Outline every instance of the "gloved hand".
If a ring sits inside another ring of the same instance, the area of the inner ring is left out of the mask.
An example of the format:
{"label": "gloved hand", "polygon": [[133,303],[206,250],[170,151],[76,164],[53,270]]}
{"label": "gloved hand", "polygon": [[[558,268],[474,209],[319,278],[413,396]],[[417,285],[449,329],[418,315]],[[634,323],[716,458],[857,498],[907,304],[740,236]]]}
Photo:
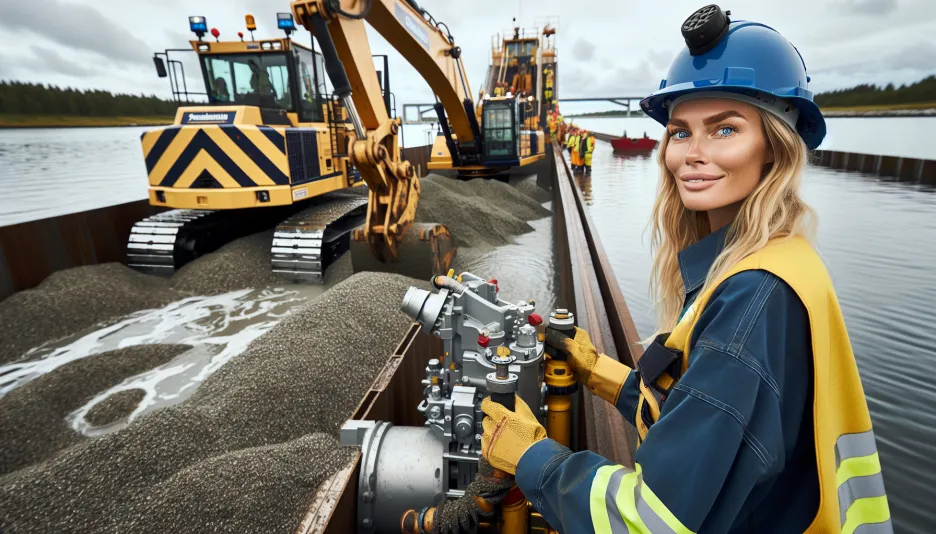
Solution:
{"label": "gloved hand", "polygon": [[583,384],[587,384],[591,377],[592,372],[598,361],[599,354],[591,341],[588,332],[576,326],[573,338],[568,337],[553,329],[547,329],[547,336],[546,343],[556,349],[568,354],[568,363],[576,374],[578,381]]}
{"label": "gloved hand", "polygon": [[[466,487],[462,496],[455,500],[443,500],[437,507],[433,516],[431,534],[465,534],[476,532],[481,520],[493,517],[495,508],[506,496],[508,492],[515,484],[513,477],[507,476],[497,476],[492,466],[482,457],[479,461],[478,469],[475,479]],[[403,532],[418,532],[416,528],[411,528]]]}
{"label": "gloved hand", "polygon": [[618,397],[631,369],[618,361],[603,354],[599,354],[586,331],[576,326],[574,337],[570,338],[552,329],[547,330],[547,344],[568,354],[568,364],[576,374],[578,381],[594,394],[615,405]]}
{"label": "gloved hand", "polygon": [[482,422],[483,431],[482,438],[482,455],[493,467],[515,475],[518,461],[529,447],[547,437],[545,428],[539,423],[530,409],[520,397],[516,397],[514,413],[487,397],[482,402],[481,407],[486,416]]}

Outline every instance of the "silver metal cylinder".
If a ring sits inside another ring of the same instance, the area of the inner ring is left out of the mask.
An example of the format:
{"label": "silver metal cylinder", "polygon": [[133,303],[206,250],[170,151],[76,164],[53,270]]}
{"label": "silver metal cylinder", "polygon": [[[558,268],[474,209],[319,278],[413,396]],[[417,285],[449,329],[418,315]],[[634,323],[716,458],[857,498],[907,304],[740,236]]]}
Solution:
{"label": "silver metal cylinder", "polygon": [[358,522],[359,532],[368,534],[399,533],[401,515],[408,509],[418,509],[439,504],[443,498],[444,448],[442,441],[434,435],[429,427],[396,427],[380,421],[363,440],[358,495]]}
{"label": "silver metal cylinder", "polygon": [[349,116],[353,124],[357,139],[361,141],[366,140],[366,131],[358,114],[351,95],[349,95],[342,98],[342,102],[348,111]]}
{"label": "silver metal cylinder", "polygon": [[410,287],[405,294],[401,306],[401,310],[422,325],[424,331],[429,333],[437,320],[445,303],[446,298],[449,294],[448,290],[442,290],[437,293],[433,293],[414,287]]}

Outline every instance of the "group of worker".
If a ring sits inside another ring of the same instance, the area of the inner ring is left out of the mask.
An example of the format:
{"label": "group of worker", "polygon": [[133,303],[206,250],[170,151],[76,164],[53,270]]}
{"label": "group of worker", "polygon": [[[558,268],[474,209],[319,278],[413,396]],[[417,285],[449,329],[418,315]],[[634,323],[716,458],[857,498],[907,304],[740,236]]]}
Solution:
{"label": "group of worker", "polygon": [[592,159],[596,141],[594,134],[571,123],[566,123],[558,108],[557,104],[547,114],[547,125],[551,138],[556,140],[569,151],[572,170],[577,172],[591,173]]}

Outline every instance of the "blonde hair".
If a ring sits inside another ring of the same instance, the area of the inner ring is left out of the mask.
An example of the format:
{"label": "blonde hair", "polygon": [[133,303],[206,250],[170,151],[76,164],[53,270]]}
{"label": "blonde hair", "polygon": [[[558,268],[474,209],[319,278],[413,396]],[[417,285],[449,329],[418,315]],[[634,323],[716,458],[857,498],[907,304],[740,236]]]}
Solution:
{"label": "blonde hair", "polygon": [[[755,189],[743,202],[737,215],[728,228],[724,249],[715,260],[706,277],[702,292],[740,260],[765,246],[770,239],[800,235],[813,242],[815,238],[817,220],[814,210],[801,199],[799,192],[802,172],[807,156],[807,149],[799,135],[780,119],[768,112],[758,109],[767,143],[773,154],[773,162],[766,167],[763,177]],[[665,165],[665,154],[670,135],[664,134],[658,154],[661,178],[649,225],[651,231],[651,250],[653,261],[650,292],[658,314],[658,331],[653,335],[673,331],[683,308],[685,293],[677,253],[710,234],[707,213],[687,210],[680,199],[675,177]]]}

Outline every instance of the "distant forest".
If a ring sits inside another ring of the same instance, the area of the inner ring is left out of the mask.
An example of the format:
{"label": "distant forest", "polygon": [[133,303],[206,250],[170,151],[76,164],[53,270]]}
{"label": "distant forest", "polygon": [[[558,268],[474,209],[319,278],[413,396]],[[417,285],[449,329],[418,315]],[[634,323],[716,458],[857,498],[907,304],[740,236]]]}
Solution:
{"label": "distant forest", "polygon": [[816,103],[822,108],[829,107],[842,107],[928,103],[936,101],[936,75],[932,75],[915,83],[895,88],[893,84],[889,84],[885,87],[879,87],[872,84],[863,84],[851,88],[817,94],[815,98]]}
{"label": "distant forest", "polygon": [[154,96],[115,94],[107,91],[95,90],[81,90],[27,83],[0,81],[0,114],[43,115],[61,115],[107,117],[123,116],[128,117],[173,116],[178,106],[176,102],[164,100]]}
{"label": "distant forest", "polygon": [[[99,90],[80,90],[40,84],[0,81],[0,114],[41,115],[59,115],[109,117],[123,116],[127,117],[166,116],[174,115],[178,106],[176,102],[161,99],[155,96],[116,94]],[[863,84],[851,88],[817,94],[815,100],[820,107],[842,107],[928,103],[936,101],[936,74],[911,84],[895,87],[892,83],[883,88],[872,84]],[[625,110],[608,111],[582,114],[578,116],[620,116]]]}

